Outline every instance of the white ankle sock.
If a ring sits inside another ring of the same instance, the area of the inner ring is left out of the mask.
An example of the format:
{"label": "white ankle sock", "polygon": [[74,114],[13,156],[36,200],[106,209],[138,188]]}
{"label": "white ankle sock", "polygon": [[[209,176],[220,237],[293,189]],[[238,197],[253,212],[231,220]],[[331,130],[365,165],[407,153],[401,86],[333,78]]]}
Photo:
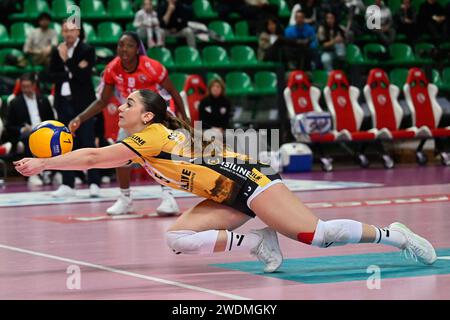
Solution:
{"label": "white ankle sock", "polygon": [[399,248],[401,248],[405,245],[406,241],[405,237],[403,234],[398,231],[394,230],[390,230],[389,228],[380,228],[373,226],[374,227],[376,231],[376,235],[374,243],[379,243],[392,246]]}
{"label": "white ankle sock", "polygon": [[120,191],[122,195],[128,198],[130,198],[130,193],[131,195],[130,188],[125,188],[127,189],[120,188]]}
{"label": "white ankle sock", "polygon": [[261,239],[257,234],[252,233],[242,234],[231,231],[226,230],[227,236],[227,243],[225,251],[248,251],[254,248],[260,243]]}

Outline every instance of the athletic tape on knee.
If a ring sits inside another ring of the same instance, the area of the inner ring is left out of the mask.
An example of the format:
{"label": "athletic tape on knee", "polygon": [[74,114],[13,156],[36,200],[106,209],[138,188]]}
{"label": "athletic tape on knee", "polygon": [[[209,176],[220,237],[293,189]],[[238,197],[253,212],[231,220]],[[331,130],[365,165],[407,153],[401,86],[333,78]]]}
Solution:
{"label": "athletic tape on knee", "polygon": [[176,254],[210,254],[214,252],[214,248],[216,243],[219,231],[217,230],[210,230],[199,232],[188,230],[181,230],[177,231],[170,231],[166,232],[166,241],[168,245],[173,251]]}
{"label": "athletic tape on knee", "polygon": [[311,243],[314,246],[320,247],[324,248],[332,246],[338,246],[347,244],[352,243],[359,243],[361,239],[362,235],[362,224],[358,221],[343,219],[336,220],[331,220],[326,222],[319,220],[314,235],[314,237]]}

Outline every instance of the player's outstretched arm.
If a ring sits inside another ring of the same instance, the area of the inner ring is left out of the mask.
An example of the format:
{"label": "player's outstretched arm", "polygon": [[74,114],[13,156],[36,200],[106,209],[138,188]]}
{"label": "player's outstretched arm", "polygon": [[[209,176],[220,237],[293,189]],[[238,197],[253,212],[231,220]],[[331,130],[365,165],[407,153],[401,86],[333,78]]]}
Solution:
{"label": "player's outstretched arm", "polygon": [[94,168],[113,168],[122,166],[128,163],[130,159],[137,157],[135,153],[123,144],[119,143],[114,145],[101,148],[86,148],[80,149],[58,156],[50,158],[24,158],[15,162],[14,161],[15,169],[24,176],[30,176],[38,174],[45,170],[84,170]]}

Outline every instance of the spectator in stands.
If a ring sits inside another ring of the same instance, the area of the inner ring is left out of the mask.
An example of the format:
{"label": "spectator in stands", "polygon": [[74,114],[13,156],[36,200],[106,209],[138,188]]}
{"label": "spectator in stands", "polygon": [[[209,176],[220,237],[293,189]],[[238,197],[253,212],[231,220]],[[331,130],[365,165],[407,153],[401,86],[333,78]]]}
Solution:
{"label": "spectator in stands", "polygon": [[395,18],[398,32],[406,35],[408,42],[412,44],[416,40],[418,36],[417,24],[417,14],[415,8],[411,4],[411,0],[403,0],[399,10],[397,13]]}
{"label": "spectator in stands", "polygon": [[177,37],[183,37],[186,39],[187,45],[193,48],[196,48],[196,39],[195,34],[192,28],[188,27],[188,21],[192,19],[192,6],[188,3],[181,0],[167,0],[160,3],[158,10],[158,14],[159,20],[163,29],[163,39],[169,35]]}
{"label": "spectator in stands", "polygon": [[305,23],[315,26],[318,21],[318,5],[316,4],[316,0],[298,0],[296,4],[293,7],[291,11],[291,17],[290,15],[289,25],[294,25],[296,24],[295,20],[295,16],[297,11],[300,10],[304,13],[305,17]]}
{"label": "spectator in stands", "polygon": [[345,4],[345,0],[323,0],[318,3],[317,9],[317,22],[322,24],[325,20],[326,13],[332,12],[336,18],[339,24],[340,23],[349,16],[349,9]]}
{"label": "spectator in stands", "polygon": [[447,39],[447,23],[446,14],[444,9],[442,5],[435,0],[426,0],[420,7],[418,17],[418,22],[421,27],[422,25],[422,30],[431,35],[432,41],[436,44]]}
{"label": "spectator in stands", "polygon": [[[382,0],[375,0],[373,4],[380,8],[380,18],[381,27],[380,29],[376,28],[371,31],[377,36],[379,40],[383,45],[388,46],[394,42],[396,34],[393,23],[393,19],[391,11],[384,3]],[[370,12],[368,10],[366,13],[366,20],[368,20]]]}
{"label": "spectator in stands", "polygon": [[[95,51],[93,47],[80,40],[80,27],[69,21],[64,21],[62,25],[62,33],[64,40],[58,47],[53,50],[47,78],[56,85],[55,92],[55,108],[58,114],[58,119],[67,126],[71,119],[88,107],[96,98],[92,82],[92,73],[95,62]],[[95,120],[91,119],[90,121],[86,121],[77,131],[74,147],[76,149],[83,147],[95,147],[95,132],[94,128]],[[75,171],[63,171],[63,184],[51,195],[55,197],[70,197],[75,195],[74,185],[75,185]],[[100,176],[98,169],[88,170],[88,178],[90,197],[99,197]]]}
{"label": "spectator in stands", "polygon": [[[310,25],[304,22],[305,17],[303,12],[300,10],[295,14],[296,25],[288,26],[285,30],[285,42],[287,47],[290,47],[290,50],[286,50],[288,62],[288,67],[291,69],[311,69],[320,67],[320,59],[318,51],[318,44],[314,28]],[[311,66],[313,62],[314,66]]]}
{"label": "spectator in stands", "polygon": [[[23,74],[20,78],[20,92],[9,104],[6,124],[7,136],[17,153],[24,151],[24,156],[28,157],[32,157],[28,144],[28,138],[33,128],[41,122],[47,120],[51,120],[55,119],[55,114],[47,98],[37,93],[36,88],[36,83],[34,77],[30,74]],[[40,177],[36,175],[29,178],[28,185],[42,185],[43,183]]]}
{"label": "spectator in stands", "polygon": [[282,57],[283,53],[283,31],[280,24],[276,18],[269,18],[266,22],[266,26],[265,30],[259,35],[258,46],[258,51],[257,55],[259,60],[264,61],[283,61]]}
{"label": "spectator in stands", "polygon": [[32,59],[33,64],[37,65],[41,65],[48,66],[50,60],[50,56],[52,48],[58,46],[58,36],[55,30],[49,28],[51,17],[48,13],[44,12],[39,15],[38,20],[38,28],[36,28],[29,33],[23,48],[24,53],[30,55]]}
{"label": "spectator in stands", "polygon": [[221,79],[215,78],[208,83],[208,92],[206,97],[200,101],[198,109],[200,118],[202,122],[202,128],[205,130],[210,129],[219,130],[223,133],[228,128],[229,128],[231,116],[231,104],[229,100],[225,95],[225,84]]}
{"label": "spectator in stands", "polygon": [[321,61],[323,65],[325,70],[330,71],[333,69],[333,65],[336,59],[344,59],[346,54],[345,39],[345,31],[339,26],[333,13],[329,12],[326,16],[325,22],[319,26],[318,32],[317,36],[318,40],[322,47]]}
{"label": "spectator in stands", "polygon": [[143,3],[142,9],[137,12],[134,19],[133,26],[136,28],[137,32],[141,39],[146,40],[147,46],[149,48],[156,46],[163,46],[163,37],[157,13],[153,8],[152,0],[144,0]]}

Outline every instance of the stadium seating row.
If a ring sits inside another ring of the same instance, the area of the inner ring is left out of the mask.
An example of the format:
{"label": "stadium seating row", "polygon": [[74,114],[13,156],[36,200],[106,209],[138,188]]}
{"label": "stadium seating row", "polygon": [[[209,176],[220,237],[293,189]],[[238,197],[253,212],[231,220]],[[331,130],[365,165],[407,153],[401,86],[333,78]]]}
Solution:
{"label": "stadium seating row", "polygon": [[[378,67],[370,71],[366,84],[363,89],[364,97],[371,115],[372,127],[367,130],[361,130],[364,112],[358,101],[360,91],[357,87],[351,86],[344,72],[338,70],[332,71],[329,75],[327,84],[323,90],[326,105],[333,121],[333,130],[327,133],[312,133],[300,138],[309,142],[317,143],[362,141],[367,142],[372,142],[376,140],[392,140],[442,138],[450,138],[450,127],[441,127],[441,121],[443,110],[436,99],[438,91],[437,85],[429,83],[423,70],[419,68],[411,68],[408,72],[406,82],[402,88],[405,99],[412,116],[412,126],[407,128],[401,128],[404,112],[398,101],[400,91],[398,87],[390,82],[387,73]],[[312,85],[306,73],[302,71],[295,71],[290,74],[287,87],[284,91],[284,96],[290,119],[294,119],[296,115],[314,111],[321,113],[323,109],[318,102],[322,91]],[[421,143],[416,153],[419,163],[427,162],[422,152],[423,143]],[[443,150],[438,150],[444,165],[450,165],[449,155]],[[386,168],[393,165],[392,160],[387,154],[383,154]]]}

